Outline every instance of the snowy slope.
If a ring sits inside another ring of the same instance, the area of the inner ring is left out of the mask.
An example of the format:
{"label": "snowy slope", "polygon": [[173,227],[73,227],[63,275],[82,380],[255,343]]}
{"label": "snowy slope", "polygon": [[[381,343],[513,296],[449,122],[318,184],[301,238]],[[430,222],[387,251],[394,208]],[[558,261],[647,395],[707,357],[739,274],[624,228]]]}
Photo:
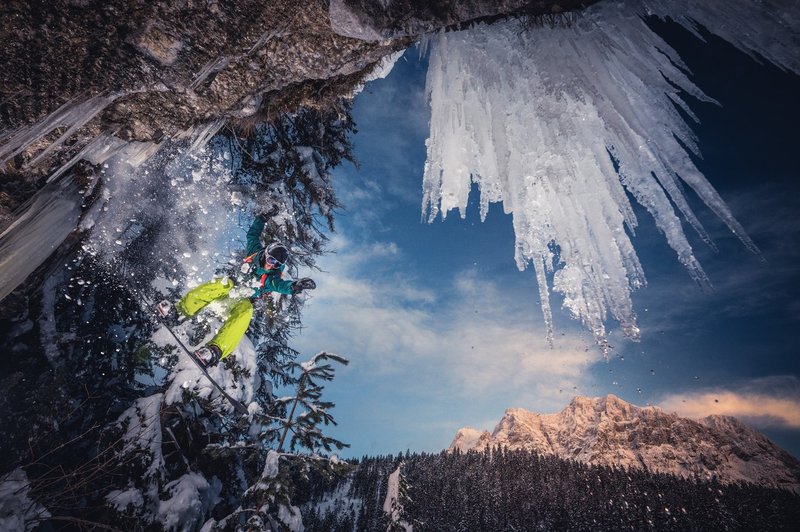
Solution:
{"label": "snowy slope", "polygon": [[800,492],[800,462],[760,433],[732,417],[714,415],[698,420],[692,420],[665,412],[657,407],[639,407],[626,402],[613,395],[599,398],[577,397],[561,412],[553,414],[539,414],[518,408],[509,408],[492,433],[464,427],[458,431],[450,447],[464,451],[470,449],[481,450],[499,445],[512,449],[524,449],[594,464],[646,468],[655,472],[669,473],[687,477],[716,478],[723,482],[747,481],[768,486],[788,488]]}

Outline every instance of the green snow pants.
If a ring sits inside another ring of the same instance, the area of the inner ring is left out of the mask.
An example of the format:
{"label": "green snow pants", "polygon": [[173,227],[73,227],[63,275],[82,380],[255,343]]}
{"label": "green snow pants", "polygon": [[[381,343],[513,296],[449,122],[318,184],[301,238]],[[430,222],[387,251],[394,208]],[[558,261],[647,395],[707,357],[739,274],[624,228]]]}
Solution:
{"label": "green snow pants", "polygon": [[[235,349],[248,328],[253,312],[253,306],[249,298],[235,298],[230,301],[228,315],[222,326],[216,334],[208,343],[221,349],[221,358],[225,358]],[[234,286],[233,280],[215,279],[198,286],[189,291],[176,305],[177,311],[184,316],[192,317],[214,300],[225,300]]]}

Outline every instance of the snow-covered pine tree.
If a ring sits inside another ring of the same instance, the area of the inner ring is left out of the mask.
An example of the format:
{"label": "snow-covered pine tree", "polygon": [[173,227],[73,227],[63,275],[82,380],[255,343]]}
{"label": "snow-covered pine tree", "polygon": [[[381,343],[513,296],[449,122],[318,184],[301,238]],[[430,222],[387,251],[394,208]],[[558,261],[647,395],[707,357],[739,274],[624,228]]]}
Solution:
{"label": "snow-covered pine tree", "polygon": [[333,191],[331,169],[346,161],[355,162],[349,136],[357,130],[349,114],[350,103],[343,101],[331,109],[305,109],[269,124],[254,125],[250,131],[226,130],[215,139],[215,145],[220,149],[230,150],[232,170],[231,188],[254,200],[256,207],[265,209],[276,202],[283,208],[274,225],[268,224],[265,232],[270,238],[292,243],[292,255],[297,264],[313,266],[313,257],[321,253],[327,239],[321,230],[321,221],[331,230],[334,225],[334,210],[340,206]]}
{"label": "snow-covered pine tree", "polygon": [[[287,418],[280,421],[282,428],[281,438],[278,445],[278,452],[282,451],[287,441],[287,435],[291,432],[287,447],[293,451],[299,447],[315,450],[331,451],[333,446],[340,450],[348,445],[335,439],[323,435],[318,426],[322,424],[327,425],[336,423],[328,411],[334,404],[321,399],[323,387],[319,381],[331,381],[334,376],[333,366],[323,361],[330,360],[346,365],[350,362],[345,358],[331,353],[320,352],[308,361],[300,364],[292,363],[299,371],[295,395],[275,401],[286,405],[289,413]],[[297,412],[298,406],[304,411]]]}
{"label": "snow-covered pine tree", "polygon": [[[238,505],[217,505],[217,511],[225,517],[207,522],[211,528],[226,529],[246,519],[248,529],[300,529],[302,522],[299,511],[291,505],[293,477],[308,466],[302,454],[282,455],[271,449],[284,426],[292,428],[291,450],[342,447],[342,443],[324,435],[317,425],[334,422],[327,409],[334,405],[321,400],[322,387],[316,380],[330,380],[334,374],[329,364],[313,367],[316,361],[331,359],[346,363],[341,357],[322,353],[303,366],[293,363],[296,352],[289,347],[291,332],[300,324],[301,298],[268,297],[257,305],[255,317],[248,332],[257,347],[257,382],[253,395],[262,413],[256,412],[251,423],[223,423],[206,420],[202,427],[215,427],[209,433],[216,441],[202,449],[208,457],[226,462],[233,470],[225,471],[224,467],[209,481],[192,490],[183,490],[192,497],[194,509],[201,515],[207,514],[206,494],[226,501],[239,501]],[[301,113],[299,117],[287,117],[276,125],[258,127],[251,141],[244,141],[254,152],[265,149],[262,143],[275,138],[281,141],[267,150],[286,155],[269,159],[273,164],[261,165],[256,172],[246,161],[254,162],[248,155],[233,158],[245,164],[233,171],[232,186],[237,192],[246,193],[253,211],[263,211],[278,206],[278,214],[268,221],[262,239],[264,244],[277,239],[287,243],[291,252],[290,270],[299,265],[314,266],[314,256],[322,252],[324,237],[316,221],[318,213],[325,218],[327,226],[332,227],[334,209],[337,205],[331,188],[329,169],[350,151],[345,132],[340,136],[308,137],[313,132],[325,132],[326,128],[317,121],[321,115],[316,113]],[[298,400],[309,410],[288,423],[281,421],[286,414],[285,402],[274,400],[273,389],[277,386],[298,386]],[[332,139],[346,149],[330,149],[323,156],[317,150],[291,144],[307,140],[322,148]],[[180,481],[179,487],[208,473],[187,466],[188,471],[172,483]],[[237,363],[227,363],[233,382],[252,375]],[[168,529],[176,514],[161,513],[158,520]],[[235,277],[238,260],[218,271]],[[253,475],[253,463],[264,463],[260,474]],[[194,332],[199,338],[205,330],[201,324]],[[242,447],[241,443],[254,440],[260,444]],[[206,417],[195,408],[190,414],[199,414],[198,420]],[[296,376],[292,371],[301,366],[303,370]],[[249,487],[241,485],[241,479],[254,479],[245,482]]]}
{"label": "snow-covered pine tree", "polygon": [[[105,215],[101,201],[86,217],[84,240],[61,253],[57,267],[50,264],[39,298],[43,307],[34,327],[6,337],[31,353],[46,353],[41,365],[17,377],[14,386],[32,398],[18,401],[6,411],[38,420],[19,439],[9,432],[4,435],[4,469],[25,480],[25,496],[43,505],[34,515],[36,522],[70,522],[101,527],[111,523],[126,529],[237,529],[253,517],[261,518],[267,529],[300,528],[300,513],[292,511],[293,488],[312,469],[333,471],[344,467],[321,457],[301,454],[301,450],[327,450],[344,444],[323,435],[317,426],[333,422],[319,382],[332,378],[332,371],[318,368],[303,400],[318,410],[294,420],[293,453],[281,453],[279,475],[265,475],[287,415],[283,403],[275,401],[274,388],[298,386],[300,377],[289,340],[299,324],[303,298],[281,296],[262,301],[237,357],[219,366],[220,383],[252,405],[249,418],[238,418],[169,342],[150,316],[149,304],[164,296],[175,300],[184,290],[187,260],[202,242],[202,231],[216,222],[207,218],[209,206],[235,194],[245,219],[276,204],[280,213],[267,224],[263,240],[281,239],[293,253],[290,268],[311,267],[324,248],[323,229],[333,227],[333,213],[338,204],[332,190],[330,170],[343,160],[353,160],[348,136],[354,129],[344,106],[333,112],[304,111],[255,128],[250,137],[234,136],[238,146],[247,146],[247,153],[219,148],[234,137],[231,131],[211,142],[214,148],[182,158],[169,147],[116,186],[133,186],[144,204],[121,204]],[[210,322],[186,323],[177,333],[198,340],[211,329]],[[264,486],[274,490],[273,504],[250,511],[249,502],[268,500]],[[220,271],[238,268],[240,256],[232,256],[232,264],[220,264]],[[251,153],[273,154],[265,160],[248,158]]]}
{"label": "snow-covered pine tree", "polygon": [[[328,411],[334,404],[320,400],[323,388],[318,381],[331,381],[334,375],[333,366],[322,361],[331,360],[347,365],[347,360],[337,355],[321,352],[302,364],[293,364],[300,370],[295,395],[276,400],[275,405],[289,405],[287,418],[277,420],[281,437],[276,451],[272,449],[267,452],[263,470],[258,480],[245,491],[242,498],[243,505],[216,524],[224,528],[240,516],[247,517],[245,530],[303,530],[303,522],[300,509],[292,504],[299,484],[308,479],[310,470],[314,469],[314,476],[329,476],[342,473],[349,469],[348,465],[339,463],[336,458],[326,459],[315,453],[319,450],[331,451],[333,447],[341,449],[347,445],[323,434],[318,425],[336,423]],[[283,446],[290,431],[289,447],[292,452],[284,453]],[[296,454],[298,448],[303,448],[313,451],[312,455]]]}

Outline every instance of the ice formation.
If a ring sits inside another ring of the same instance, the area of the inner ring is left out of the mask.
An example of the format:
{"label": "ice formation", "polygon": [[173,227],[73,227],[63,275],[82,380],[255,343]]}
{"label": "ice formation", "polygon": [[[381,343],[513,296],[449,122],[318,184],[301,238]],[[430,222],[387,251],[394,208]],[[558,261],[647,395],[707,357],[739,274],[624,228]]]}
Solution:
{"label": "ice formation", "polygon": [[23,213],[7,228],[0,235],[0,301],[4,298],[46,260],[51,254],[67,237],[76,225],[79,219],[81,198],[77,184],[70,180],[60,180],[47,185],[32,198]]}
{"label": "ice formation", "polygon": [[695,117],[678,93],[682,90],[701,100],[712,101],[687,77],[687,69],[675,51],[647,27],[642,15],[670,16],[694,31],[700,23],[755,57],[759,55],[788,70],[798,72],[796,27],[798,8],[790,3],[741,0],[720,2],[626,0],[599,2],[570,24],[526,30],[518,20],[439,35],[433,42],[426,88],[432,109],[423,187],[423,209],[430,221],[458,207],[463,218],[472,183],[478,184],[482,217],[486,216],[489,202],[502,202],[506,213],[513,214],[518,268],[534,265],[549,339],[554,336],[547,275],[552,273],[552,289],[564,295],[564,308],[591,330],[598,342],[607,350],[605,321],[615,318],[626,336],[636,340],[639,334],[630,291],[644,285],[646,279],[630,238],[638,222],[625,191],[646,207],[692,277],[702,285],[710,284],[691,248],[674,207],[708,244],[713,245],[685,198],[681,181],[689,185],[751,251],[759,252],[716,191],[695,166],[689,154],[699,152],[695,136],[675,106]]}

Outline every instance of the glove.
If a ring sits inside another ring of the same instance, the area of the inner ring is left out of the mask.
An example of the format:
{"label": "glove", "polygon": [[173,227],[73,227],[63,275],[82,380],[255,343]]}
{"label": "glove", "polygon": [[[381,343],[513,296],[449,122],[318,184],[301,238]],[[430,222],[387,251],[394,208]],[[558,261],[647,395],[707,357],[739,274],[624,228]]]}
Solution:
{"label": "glove", "polygon": [[279,212],[279,208],[277,205],[273,205],[270,209],[257,215],[259,219],[265,222],[269,221],[273,217]]}
{"label": "glove", "polygon": [[291,287],[293,294],[297,294],[305,290],[316,289],[316,284],[312,279],[308,278],[303,278],[294,282]]}

